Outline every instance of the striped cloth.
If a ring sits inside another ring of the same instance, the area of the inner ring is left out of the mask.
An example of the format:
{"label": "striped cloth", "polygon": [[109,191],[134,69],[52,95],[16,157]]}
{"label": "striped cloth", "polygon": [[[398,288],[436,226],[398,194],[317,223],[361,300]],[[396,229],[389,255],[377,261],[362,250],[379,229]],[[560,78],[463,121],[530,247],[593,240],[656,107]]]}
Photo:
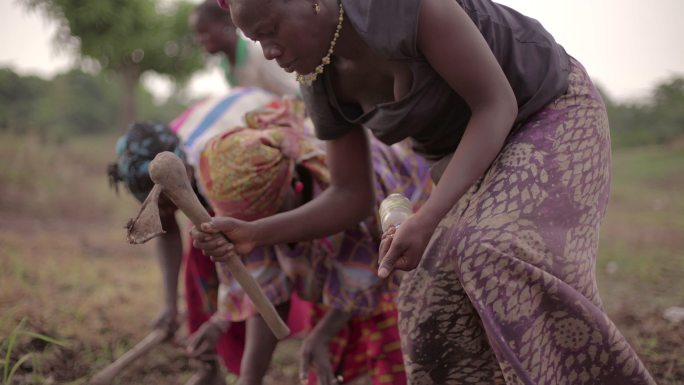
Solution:
{"label": "striped cloth", "polygon": [[196,104],[187,110],[170,124],[171,128],[180,138],[187,157],[187,163],[197,170],[199,163],[199,156],[205,145],[213,136],[226,132],[232,128],[245,125],[244,117],[247,112],[265,105],[275,100],[277,96],[258,88],[247,87],[235,89],[225,96],[206,99]]}

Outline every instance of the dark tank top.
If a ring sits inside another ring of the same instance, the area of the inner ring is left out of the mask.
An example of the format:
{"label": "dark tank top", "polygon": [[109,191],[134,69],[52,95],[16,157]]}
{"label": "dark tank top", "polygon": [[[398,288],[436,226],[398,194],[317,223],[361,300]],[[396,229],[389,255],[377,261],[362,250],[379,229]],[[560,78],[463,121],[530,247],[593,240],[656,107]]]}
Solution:
{"label": "dark tank top", "polygon": [[[347,18],[373,52],[385,58],[406,63],[412,72],[413,82],[407,95],[398,100],[378,105],[365,113],[357,105],[343,105],[336,100],[329,77],[325,72],[310,86],[301,86],[302,94],[320,139],[331,140],[343,135],[352,127],[359,125],[366,127],[385,144],[392,144],[411,137],[415,151],[432,161],[438,160],[455,151],[471,115],[468,105],[430,65],[417,48],[418,18],[421,0],[341,0]],[[522,122],[564,92],[568,86],[569,58],[565,51],[537,21],[502,5],[486,0],[453,0],[458,2],[483,35],[511,85],[517,99],[518,109],[516,124]],[[443,49],[449,49],[447,41]]]}

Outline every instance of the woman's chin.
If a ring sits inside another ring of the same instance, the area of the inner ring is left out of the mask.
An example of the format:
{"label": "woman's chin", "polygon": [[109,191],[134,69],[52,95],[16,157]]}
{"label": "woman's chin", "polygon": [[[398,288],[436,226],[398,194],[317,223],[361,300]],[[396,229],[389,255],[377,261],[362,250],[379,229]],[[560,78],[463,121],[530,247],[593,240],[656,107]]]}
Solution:
{"label": "woman's chin", "polygon": [[312,73],[315,71],[315,67],[298,65],[295,65],[294,68],[294,72],[295,72],[302,75]]}

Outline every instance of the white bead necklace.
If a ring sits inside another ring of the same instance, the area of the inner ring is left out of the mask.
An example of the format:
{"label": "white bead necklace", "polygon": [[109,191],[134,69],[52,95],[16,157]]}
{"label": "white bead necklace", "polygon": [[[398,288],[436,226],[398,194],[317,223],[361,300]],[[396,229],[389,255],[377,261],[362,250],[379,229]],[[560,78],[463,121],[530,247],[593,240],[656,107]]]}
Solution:
{"label": "white bead necklace", "polygon": [[296,79],[299,83],[305,85],[309,86],[317,79],[318,75],[323,74],[324,66],[330,64],[330,58],[333,53],[335,45],[340,33],[342,27],[344,15],[344,11],[341,2],[339,8],[339,14],[337,27],[333,37],[330,44],[327,54],[322,58],[321,63],[315,68],[314,72],[306,74],[297,74]]}

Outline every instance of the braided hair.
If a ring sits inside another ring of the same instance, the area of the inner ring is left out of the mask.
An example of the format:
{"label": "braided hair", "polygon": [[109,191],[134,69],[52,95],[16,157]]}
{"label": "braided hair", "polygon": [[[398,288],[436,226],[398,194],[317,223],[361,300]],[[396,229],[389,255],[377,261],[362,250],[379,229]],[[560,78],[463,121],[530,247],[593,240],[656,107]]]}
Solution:
{"label": "braided hair", "polygon": [[128,132],[117,141],[116,148],[117,161],[108,166],[107,172],[111,186],[118,192],[118,185],[121,181],[126,187],[140,202],[144,201],[154,185],[149,176],[149,164],[158,153],[165,151],[175,152],[184,162],[186,158],[181,146],[180,139],[168,126],[162,124],[149,122],[135,122],[130,125]]}

